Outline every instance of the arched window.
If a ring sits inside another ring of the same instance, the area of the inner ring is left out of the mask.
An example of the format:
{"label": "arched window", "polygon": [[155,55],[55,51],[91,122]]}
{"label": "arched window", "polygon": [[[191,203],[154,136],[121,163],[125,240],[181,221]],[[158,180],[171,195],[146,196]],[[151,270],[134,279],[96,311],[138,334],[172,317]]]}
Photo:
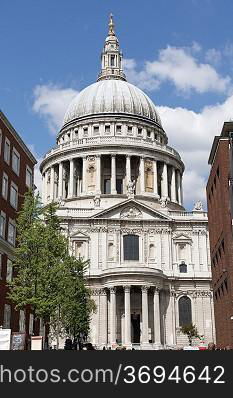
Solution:
{"label": "arched window", "polygon": [[179,264],[179,269],[180,273],[187,273],[187,264],[186,266],[185,262],[182,261],[180,265]]}
{"label": "arched window", "polygon": [[109,243],[108,246],[108,258],[109,260],[113,260],[114,254],[114,247],[113,243]]}
{"label": "arched window", "polygon": [[123,239],[124,255],[124,260],[133,260],[138,261],[139,259],[139,237],[136,235],[132,235],[132,234],[130,235],[125,235]]}
{"label": "arched window", "polygon": [[179,300],[178,306],[179,308],[179,325],[182,326],[188,325],[192,323],[192,317],[191,302],[190,298],[186,296],[182,296]]}

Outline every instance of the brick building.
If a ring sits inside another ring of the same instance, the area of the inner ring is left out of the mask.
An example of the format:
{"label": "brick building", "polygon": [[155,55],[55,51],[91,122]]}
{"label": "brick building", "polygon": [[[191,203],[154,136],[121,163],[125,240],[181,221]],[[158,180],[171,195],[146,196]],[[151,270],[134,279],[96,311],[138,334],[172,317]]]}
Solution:
{"label": "brick building", "polygon": [[33,324],[33,316],[30,312],[30,307],[24,310],[16,311],[13,304],[8,300],[7,295],[8,289],[7,282],[12,280],[13,275],[12,264],[16,239],[16,229],[15,224],[18,212],[22,205],[24,195],[28,188],[33,187],[33,170],[36,163],[36,160],[8,120],[4,114],[0,110],[0,325],[4,328],[11,328],[13,332],[26,332],[27,336],[32,334]]}
{"label": "brick building", "polygon": [[220,136],[216,136],[213,143],[209,159],[209,164],[211,165],[211,169],[207,185],[207,197],[209,226],[211,259],[213,284],[214,305],[216,328],[216,338],[217,346],[221,348],[228,346],[233,347],[233,319],[231,319],[233,315],[233,246],[232,223],[233,219],[232,206],[232,153],[232,142],[233,122],[225,122]]}

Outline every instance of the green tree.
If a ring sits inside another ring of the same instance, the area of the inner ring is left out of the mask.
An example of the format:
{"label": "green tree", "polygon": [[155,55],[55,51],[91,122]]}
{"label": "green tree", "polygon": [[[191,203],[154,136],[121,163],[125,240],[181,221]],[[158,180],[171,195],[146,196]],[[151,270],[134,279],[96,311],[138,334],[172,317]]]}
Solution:
{"label": "green tree", "polygon": [[191,323],[192,324],[188,324],[181,327],[181,330],[183,334],[187,335],[189,341],[189,345],[192,346],[193,339],[198,338],[200,339],[200,337],[197,330],[196,326]]}
{"label": "green tree", "polygon": [[80,333],[87,334],[89,330],[90,315],[94,308],[94,304],[90,297],[90,291],[85,284],[85,274],[88,264],[69,255],[68,248],[68,240],[61,228],[59,219],[56,213],[57,206],[54,202],[43,208],[41,206],[40,200],[38,195],[34,197],[31,191],[26,194],[24,203],[17,220],[17,241],[18,245],[15,252],[15,258],[13,264],[16,271],[16,276],[10,284],[10,292],[9,296],[15,303],[18,309],[28,305],[32,307],[35,317],[39,317],[52,326],[58,335],[67,330],[76,338]]}

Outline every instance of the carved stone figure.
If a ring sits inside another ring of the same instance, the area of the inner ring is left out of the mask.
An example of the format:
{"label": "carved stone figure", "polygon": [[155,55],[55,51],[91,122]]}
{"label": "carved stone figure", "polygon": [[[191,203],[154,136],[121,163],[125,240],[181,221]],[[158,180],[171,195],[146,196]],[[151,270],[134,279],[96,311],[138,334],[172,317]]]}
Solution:
{"label": "carved stone figure", "polygon": [[94,205],[95,207],[99,207],[100,205],[100,195],[96,195],[93,200],[94,201]]}
{"label": "carved stone figure", "polygon": [[167,200],[168,202],[167,198],[161,198],[159,201],[160,204],[162,208],[166,208],[167,206]]}
{"label": "carved stone figure", "polygon": [[128,194],[135,194],[135,180],[132,181],[130,180],[127,185],[127,190]]}
{"label": "carved stone figure", "polygon": [[199,199],[195,204],[193,210],[196,211],[203,211],[203,205],[201,201]]}

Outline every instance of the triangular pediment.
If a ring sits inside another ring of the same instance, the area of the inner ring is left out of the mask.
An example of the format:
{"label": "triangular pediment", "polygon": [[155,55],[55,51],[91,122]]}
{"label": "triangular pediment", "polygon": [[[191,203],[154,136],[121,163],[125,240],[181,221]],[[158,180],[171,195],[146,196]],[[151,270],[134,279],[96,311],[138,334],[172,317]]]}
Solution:
{"label": "triangular pediment", "polygon": [[85,239],[85,240],[89,239],[89,236],[81,231],[79,230],[77,231],[69,237],[72,239]]}
{"label": "triangular pediment", "polygon": [[175,234],[173,237],[173,240],[179,242],[190,241],[192,240],[190,236],[186,234],[182,233],[177,233],[179,234]]}
{"label": "triangular pediment", "polygon": [[123,202],[117,204],[94,215],[92,218],[97,219],[95,218],[110,219],[135,220],[154,220],[156,219],[162,221],[170,221],[171,219],[169,216],[142,203],[134,199],[130,199]]}

